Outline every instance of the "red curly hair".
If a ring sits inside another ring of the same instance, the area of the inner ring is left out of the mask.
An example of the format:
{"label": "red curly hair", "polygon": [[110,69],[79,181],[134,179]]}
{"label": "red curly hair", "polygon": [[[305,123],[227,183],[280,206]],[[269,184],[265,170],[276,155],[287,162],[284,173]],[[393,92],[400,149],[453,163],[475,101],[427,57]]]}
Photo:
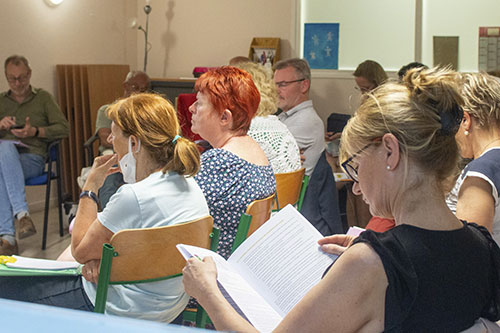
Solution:
{"label": "red curly hair", "polygon": [[220,113],[227,109],[231,111],[233,120],[233,126],[231,130],[238,132],[240,131],[246,133],[249,128],[251,120],[255,115],[260,102],[260,95],[258,90],[254,83],[250,74],[243,70],[232,66],[223,66],[204,73],[195,83],[195,90],[206,95],[214,108]]}

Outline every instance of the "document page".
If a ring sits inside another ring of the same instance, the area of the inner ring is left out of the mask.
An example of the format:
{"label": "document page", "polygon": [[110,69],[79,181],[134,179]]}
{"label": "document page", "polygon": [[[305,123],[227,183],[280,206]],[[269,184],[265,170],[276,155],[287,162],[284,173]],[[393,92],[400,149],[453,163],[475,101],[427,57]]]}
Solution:
{"label": "document page", "polygon": [[31,269],[48,270],[58,270],[75,269],[82,265],[77,262],[59,261],[24,257],[15,255],[11,256],[17,260],[13,263],[7,263],[6,266],[13,268]]}
{"label": "document page", "polygon": [[275,215],[248,238],[231,256],[228,261],[248,282],[253,288],[258,291],[277,312],[282,318],[297,304],[312,287],[318,283],[327,267],[333,263],[338,256],[323,253],[316,241],[323,237],[293,206],[288,205]]}
{"label": "document page", "polygon": [[270,332],[278,325],[282,318],[267,302],[261,295],[254,290],[242,276],[227,263],[225,259],[219,255],[209,250],[193,246],[178,243],[177,247],[186,260],[192,257],[204,258],[208,256],[213,258],[217,267],[217,279],[235,303],[237,304],[253,326],[262,332]]}

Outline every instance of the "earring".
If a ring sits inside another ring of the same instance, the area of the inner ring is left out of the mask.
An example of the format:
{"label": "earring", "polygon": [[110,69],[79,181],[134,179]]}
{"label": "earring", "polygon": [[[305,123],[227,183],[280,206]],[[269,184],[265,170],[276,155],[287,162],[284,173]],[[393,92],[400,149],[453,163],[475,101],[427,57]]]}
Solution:
{"label": "earring", "polygon": [[388,164],[386,167],[387,170],[391,170],[391,168]]}
{"label": "earring", "polygon": [[467,136],[469,135],[469,133],[466,129],[466,131],[464,131],[464,135]]}

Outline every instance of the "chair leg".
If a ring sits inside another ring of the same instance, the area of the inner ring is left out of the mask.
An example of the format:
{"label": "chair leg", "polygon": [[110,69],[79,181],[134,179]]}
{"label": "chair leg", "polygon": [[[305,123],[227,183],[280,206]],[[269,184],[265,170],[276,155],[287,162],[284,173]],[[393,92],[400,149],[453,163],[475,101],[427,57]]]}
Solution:
{"label": "chair leg", "polygon": [[61,238],[64,234],[63,226],[62,209],[62,182],[60,162],[60,158],[58,156],[58,160],[56,161],[56,165],[57,179],[56,177],[57,185],[57,201],[58,205],[59,221],[59,231]]}
{"label": "chair leg", "polygon": [[46,249],[47,232],[48,226],[48,215],[49,211],[50,195],[50,191],[51,183],[50,176],[49,178],[50,173],[47,175],[48,179],[46,187],[45,207],[44,214],[43,230],[42,241],[42,250]]}
{"label": "chair leg", "polygon": [[48,226],[48,218],[49,208],[50,198],[51,182],[52,164],[50,160],[49,158],[49,160],[47,174],[46,192],[45,203],[44,219],[42,239],[42,250],[46,249],[47,232]]}

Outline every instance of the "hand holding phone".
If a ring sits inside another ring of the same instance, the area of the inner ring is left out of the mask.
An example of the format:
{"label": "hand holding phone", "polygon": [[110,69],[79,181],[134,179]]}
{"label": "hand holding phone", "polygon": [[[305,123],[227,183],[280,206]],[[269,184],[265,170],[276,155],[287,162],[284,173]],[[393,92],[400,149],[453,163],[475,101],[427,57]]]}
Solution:
{"label": "hand holding phone", "polygon": [[14,125],[10,127],[11,131],[13,129],[22,129],[26,126],[24,125]]}

